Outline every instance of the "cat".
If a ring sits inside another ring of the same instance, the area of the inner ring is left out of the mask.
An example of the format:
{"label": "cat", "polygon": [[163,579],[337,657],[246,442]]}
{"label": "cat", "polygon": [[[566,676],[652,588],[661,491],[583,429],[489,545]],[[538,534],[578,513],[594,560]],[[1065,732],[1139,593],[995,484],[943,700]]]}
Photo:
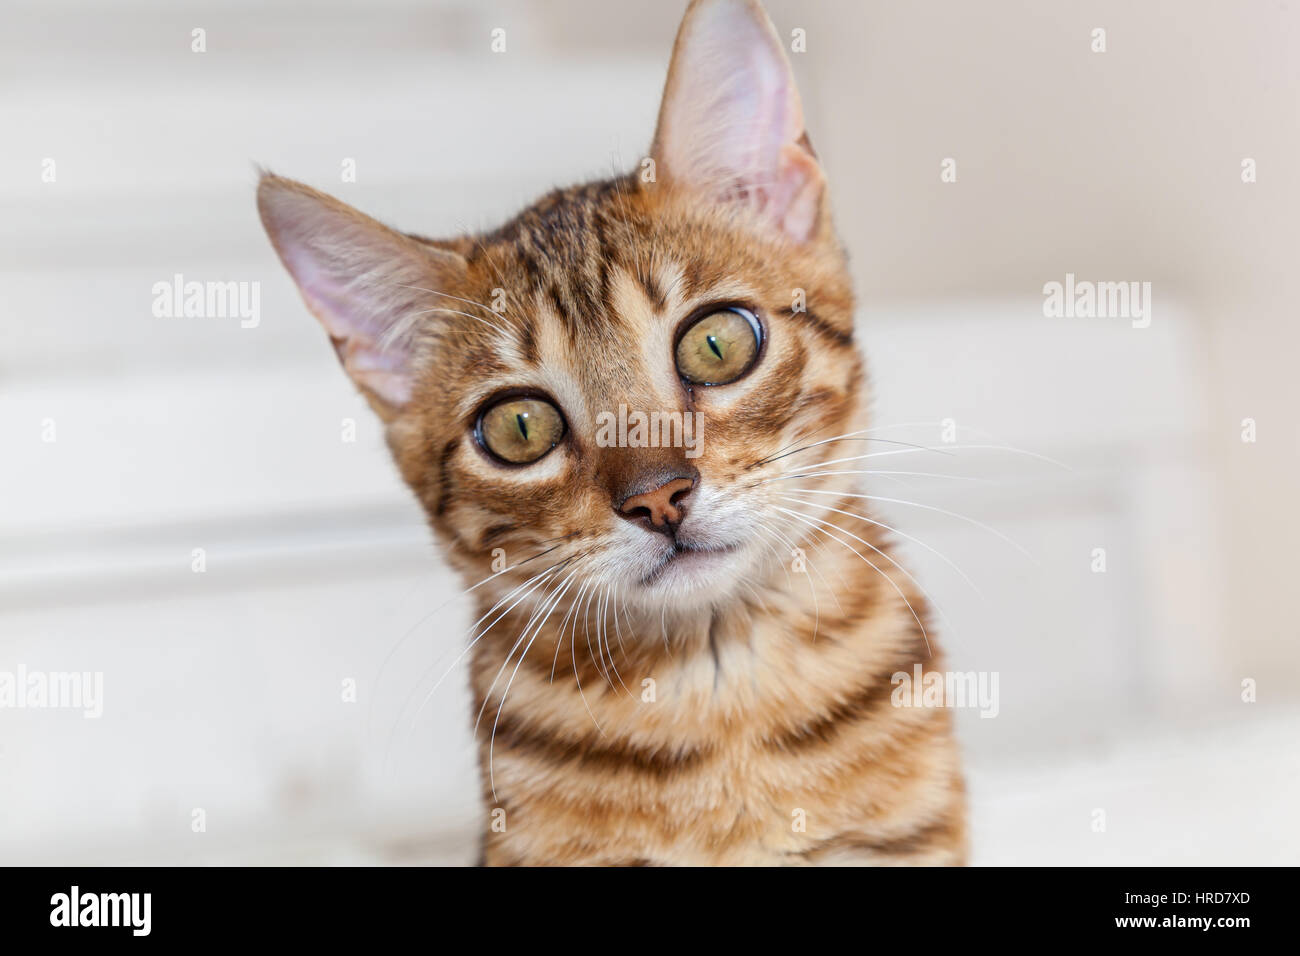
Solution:
{"label": "cat", "polygon": [[[757,0],[695,0],[678,31],[650,153],[631,173],[552,192],[493,232],[435,240],[398,232],[305,185],[265,172],[257,189],[260,215],[277,253],[328,334],[345,371],[383,421],[396,464],[477,603],[469,666],[485,813],[482,862],[491,865],[666,865],[963,864],[967,850],[964,780],[947,709],[892,706],[892,675],[937,672],[942,665],[919,588],[893,557],[888,533],[864,511],[859,476],[870,466],[866,371],[853,334],[854,291],[831,218],[823,168],[809,140],[789,63],[774,28]],[[692,414],[698,445],[689,456],[674,423]]]}

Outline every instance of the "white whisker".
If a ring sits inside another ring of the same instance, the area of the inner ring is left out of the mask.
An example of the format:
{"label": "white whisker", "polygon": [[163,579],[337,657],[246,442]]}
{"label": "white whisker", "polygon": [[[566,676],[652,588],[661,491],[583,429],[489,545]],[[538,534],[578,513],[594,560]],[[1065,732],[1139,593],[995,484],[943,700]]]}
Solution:
{"label": "white whisker", "polygon": [[865,516],[819,504],[815,501],[786,495],[781,496],[786,500],[815,507],[852,517],[883,529],[928,550],[947,563],[982,599],[986,600],[982,591],[967,575],[964,571],[945,555],[927,543],[887,524]]}
{"label": "white whisker", "polygon": [[935,512],[966,521],[992,534],[1018,550],[1028,559],[1035,564],[1039,563],[1029,551],[1012,539],[996,529],[970,517],[934,506],[893,498],[855,493],[814,489],[797,488],[787,490],[799,493],[830,495],[880,501],[911,506]]}
{"label": "white whisker", "polygon": [[[516,675],[533,643],[541,632],[548,617],[563,595],[562,590],[559,595],[539,623],[520,656],[503,691],[490,736],[489,747],[489,780],[494,799],[496,799],[493,761],[495,736],[508,694]],[[478,721],[476,720],[475,731],[477,731]],[[571,580],[576,571],[569,576]],[[487,693],[490,697],[491,687]],[[569,585],[566,580],[565,589]],[[509,661],[509,654],[505,660]],[[495,679],[492,686],[495,686]]]}
{"label": "white whisker", "polygon": [[[893,579],[876,565],[850,545],[822,529],[822,533],[846,547],[871,567],[887,581],[901,597],[920,629],[926,644],[928,654],[932,654],[928,640],[928,634],[923,623],[915,609],[906,595]],[[817,525],[813,523],[813,519],[804,516],[796,512],[781,509],[803,521],[817,530]]]}

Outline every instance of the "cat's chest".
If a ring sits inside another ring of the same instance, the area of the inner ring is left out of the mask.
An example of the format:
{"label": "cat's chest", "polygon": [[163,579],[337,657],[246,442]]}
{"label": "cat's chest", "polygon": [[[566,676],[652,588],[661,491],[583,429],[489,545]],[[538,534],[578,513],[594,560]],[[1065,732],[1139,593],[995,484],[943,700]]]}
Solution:
{"label": "cat's chest", "polygon": [[[886,829],[924,805],[915,796],[941,779],[949,763],[947,729],[922,712],[891,706],[891,676],[922,662],[934,667],[928,644],[905,609],[882,608],[851,624],[822,617],[823,627],[800,630],[789,614],[751,621],[748,628],[706,634],[694,642],[667,640],[656,654],[621,653],[617,641],[604,651],[604,667],[580,667],[587,641],[547,650],[544,667],[520,669],[493,737],[485,724],[480,739],[494,805],[503,807],[513,826],[527,829],[508,841],[525,852],[578,860],[592,847],[609,847],[628,857],[702,864],[801,863],[831,843],[866,826]],[[574,653],[579,667],[558,665],[552,680],[552,663]],[[500,664],[481,669],[483,694]]]}

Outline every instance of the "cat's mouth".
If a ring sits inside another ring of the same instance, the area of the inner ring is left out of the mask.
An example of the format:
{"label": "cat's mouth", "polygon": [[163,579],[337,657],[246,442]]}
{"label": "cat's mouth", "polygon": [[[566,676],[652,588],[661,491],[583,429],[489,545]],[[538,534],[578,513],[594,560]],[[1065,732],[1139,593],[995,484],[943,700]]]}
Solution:
{"label": "cat's mouth", "polygon": [[722,556],[734,553],[740,546],[736,544],[713,546],[694,545],[687,542],[677,541],[674,548],[668,552],[652,570],[641,578],[639,583],[646,588],[661,583],[667,575],[684,573],[705,567]]}

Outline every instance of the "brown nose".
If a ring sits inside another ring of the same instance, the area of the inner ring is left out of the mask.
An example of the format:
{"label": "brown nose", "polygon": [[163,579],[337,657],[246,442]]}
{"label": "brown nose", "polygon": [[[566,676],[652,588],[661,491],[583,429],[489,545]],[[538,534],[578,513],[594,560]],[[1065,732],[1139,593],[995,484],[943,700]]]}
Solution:
{"label": "brown nose", "polygon": [[685,499],[694,487],[694,479],[687,477],[676,477],[652,490],[630,496],[624,500],[619,510],[624,517],[646,523],[651,530],[660,531],[671,535],[684,517],[686,508]]}

